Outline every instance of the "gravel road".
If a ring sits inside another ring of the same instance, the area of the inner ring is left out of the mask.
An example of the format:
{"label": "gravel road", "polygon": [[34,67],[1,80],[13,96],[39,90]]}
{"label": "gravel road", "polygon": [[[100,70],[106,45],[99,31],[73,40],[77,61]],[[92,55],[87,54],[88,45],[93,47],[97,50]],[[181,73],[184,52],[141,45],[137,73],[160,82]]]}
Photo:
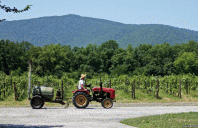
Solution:
{"label": "gravel road", "polygon": [[32,109],[30,106],[26,107],[0,107],[0,128],[4,127],[5,128],[11,127],[16,128],[59,128],[57,127],[66,128],[134,128],[134,127],[126,125],[119,123],[120,120],[128,118],[134,118],[144,116],[163,114],[170,113],[193,112],[198,112],[198,102],[195,103],[179,103],[169,104],[171,103],[161,104],[157,103],[153,104],[124,104],[114,103],[114,106],[110,109],[105,109],[100,106],[96,105],[90,105],[85,109],[77,109],[71,104],[69,108],[65,109],[62,107],[45,107],[41,109]]}

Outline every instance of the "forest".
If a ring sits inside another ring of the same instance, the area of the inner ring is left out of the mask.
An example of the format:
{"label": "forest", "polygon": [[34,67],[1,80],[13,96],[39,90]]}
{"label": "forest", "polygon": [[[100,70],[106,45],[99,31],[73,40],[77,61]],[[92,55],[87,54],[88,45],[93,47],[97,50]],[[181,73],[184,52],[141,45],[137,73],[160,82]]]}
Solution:
{"label": "forest", "polygon": [[62,46],[59,44],[54,44],[46,45],[43,47],[37,47],[26,41],[20,43],[2,39],[0,42],[0,71],[2,71],[8,75],[17,75],[21,76],[28,71],[28,61],[31,60],[33,61],[33,74],[37,75],[40,77],[52,75],[61,78],[64,72],[68,74],[69,78],[78,79],[80,78],[81,73],[87,73],[87,76],[90,80],[93,76],[97,76],[100,74],[107,74],[114,77],[118,77],[120,75],[126,75],[131,76],[141,74],[148,76],[154,75],[155,76],[161,76],[161,77],[173,74],[178,75],[185,74],[189,74],[187,73],[198,75],[198,60],[197,56],[198,52],[198,42],[190,40],[185,44],[177,44],[170,46],[169,43],[165,42],[162,44],[157,44],[154,46],[147,44],[140,44],[138,47],[134,48],[129,43],[126,49],[120,48],[118,43],[114,40],[110,40],[105,42],[98,46],[95,44],[89,44],[84,48],[75,46],[72,50],[70,45],[66,45]]}

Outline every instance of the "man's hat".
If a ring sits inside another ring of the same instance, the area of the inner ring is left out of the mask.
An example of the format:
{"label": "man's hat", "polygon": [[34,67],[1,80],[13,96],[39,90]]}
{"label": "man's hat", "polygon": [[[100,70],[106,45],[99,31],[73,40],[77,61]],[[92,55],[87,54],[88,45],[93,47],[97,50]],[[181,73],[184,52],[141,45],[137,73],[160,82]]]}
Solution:
{"label": "man's hat", "polygon": [[81,74],[81,79],[86,77],[86,74]]}

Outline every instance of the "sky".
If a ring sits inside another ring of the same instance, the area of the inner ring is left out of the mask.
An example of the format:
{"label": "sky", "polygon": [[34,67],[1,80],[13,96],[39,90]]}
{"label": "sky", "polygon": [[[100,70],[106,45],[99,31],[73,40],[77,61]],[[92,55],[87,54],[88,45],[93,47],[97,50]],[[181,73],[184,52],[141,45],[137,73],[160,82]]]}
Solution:
{"label": "sky", "polygon": [[197,23],[198,15],[198,0],[0,0],[1,1],[0,5],[6,5],[6,7],[11,7],[12,9],[15,7],[19,10],[23,9],[28,5],[33,5],[29,10],[22,13],[6,12],[0,8],[0,19],[6,19],[6,21],[21,20],[36,18],[42,17],[55,16],[60,16],[64,15],[73,14],[79,15],[85,17],[97,18],[102,19],[118,22],[125,24],[159,24],[168,25],[180,28],[183,28],[191,30],[198,31],[198,21]]}

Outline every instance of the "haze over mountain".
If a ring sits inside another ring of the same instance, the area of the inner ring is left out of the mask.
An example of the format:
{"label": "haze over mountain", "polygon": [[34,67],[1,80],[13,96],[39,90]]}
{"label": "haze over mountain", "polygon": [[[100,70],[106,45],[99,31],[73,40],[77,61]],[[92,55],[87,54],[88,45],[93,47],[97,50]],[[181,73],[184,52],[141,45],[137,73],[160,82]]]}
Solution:
{"label": "haze over mountain", "polygon": [[124,24],[112,21],[87,17],[83,17],[78,15],[70,14],[68,15],[43,17],[25,20],[9,21],[5,21],[0,24],[1,27],[0,32],[0,39],[4,39],[4,40],[8,39],[11,41],[27,41],[31,43],[36,46],[43,46],[52,43],[52,44],[71,45],[71,49],[75,46],[80,47],[86,47],[89,43],[100,45],[105,42],[109,40],[116,40],[120,47],[124,47],[131,43],[134,47],[138,45],[143,43],[155,45],[153,44],[161,44],[167,42],[173,45],[177,43],[179,44],[188,42],[189,40],[193,40],[198,41],[198,31],[196,31],[164,25],[154,24],[144,24],[140,25],[132,24]]}

